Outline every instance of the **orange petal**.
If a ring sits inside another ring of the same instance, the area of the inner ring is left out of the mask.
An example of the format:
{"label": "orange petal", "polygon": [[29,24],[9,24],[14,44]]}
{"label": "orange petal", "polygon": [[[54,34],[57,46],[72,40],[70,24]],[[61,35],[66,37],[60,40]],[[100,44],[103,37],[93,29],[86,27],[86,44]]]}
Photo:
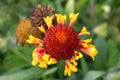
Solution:
{"label": "orange petal", "polygon": [[81,31],[78,35],[79,36],[81,36],[87,34],[89,35],[90,34],[86,29],[86,27],[83,27]]}
{"label": "orange petal", "polygon": [[94,45],[90,44],[89,44],[87,48],[81,47],[80,48],[81,51],[92,57],[93,61],[94,60],[94,56],[96,56],[98,52]]}
{"label": "orange petal", "polygon": [[69,26],[72,27],[72,26],[77,18],[77,17],[79,14],[80,13],[74,14],[75,13],[71,13],[69,14],[70,22]]}

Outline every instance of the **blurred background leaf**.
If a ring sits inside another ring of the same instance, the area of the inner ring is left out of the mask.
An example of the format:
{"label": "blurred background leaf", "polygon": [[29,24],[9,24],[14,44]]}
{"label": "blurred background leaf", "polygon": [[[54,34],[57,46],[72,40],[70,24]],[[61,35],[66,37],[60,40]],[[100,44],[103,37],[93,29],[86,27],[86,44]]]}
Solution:
{"label": "blurred background leaf", "polygon": [[89,71],[86,75],[84,79],[82,80],[95,80],[101,76],[105,74],[105,72],[103,71]]}
{"label": "blurred background leaf", "polygon": [[107,64],[108,68],[115,66],[118,62],[119,60],[119,55],[116,44],[115,45],[114,41],[110,40],[108,40],[108,52],[109,52],[108,56],[108,60]]}
{"label": "blurred background leaf", "polygon": [[97,70],[104,70],[106,68],[106,64],[107,60],[106,62],[107,56],[107,43],[104,38],[99,36],[95,41],[95,45],[98,51],[98,54],[95,58],[94,65],[94,69]]}

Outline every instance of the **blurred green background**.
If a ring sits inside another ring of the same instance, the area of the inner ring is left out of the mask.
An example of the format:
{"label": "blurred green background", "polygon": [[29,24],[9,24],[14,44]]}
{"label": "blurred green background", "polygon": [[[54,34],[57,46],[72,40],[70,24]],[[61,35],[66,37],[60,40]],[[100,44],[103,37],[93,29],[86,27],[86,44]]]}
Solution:
{"label": "blurred green background", "polygon": [[[0,0],[0,80],[120,80],[120,0]],[[75,12],[75,13],[79,12],[79,16],[74,26],[74,28],[78,33],[84,25],[85,26],[86,26],[89,32],[90,30],[91,34],[92,35],[88,36],[93,38],[93,42],[92,42],[96,47],[97,48],[99,53],[98,54],[95,58],[95,61],[91,61],[93,60],[88,56],[83,55],[85,57],[79,60],[78,61],[78,66],[77,66],[79,70],[77,73],[72,73],[71,77],[64,76],[64,64],[59,63],[46,69],[42,69],[36,66],[32,66],[31,63],[32,57],[31,59],[33,48],[34,47],[30,47],[27,45],[23,46],[19,45],[16,45],[16,37],[15,30],[20,20],[22,20],[30,16],[30,14],[31,10],[37,6],[39,4],[41,4],[50,5],[55,8],[55,9],[57,13],[68,14],[71,12]]]}

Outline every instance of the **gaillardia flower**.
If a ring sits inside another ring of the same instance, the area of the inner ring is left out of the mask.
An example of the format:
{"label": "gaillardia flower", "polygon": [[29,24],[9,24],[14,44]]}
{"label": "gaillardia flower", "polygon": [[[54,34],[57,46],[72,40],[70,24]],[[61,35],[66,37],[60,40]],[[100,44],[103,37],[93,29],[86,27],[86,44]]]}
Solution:
{"label": "gaillardia flower", "polygon": [[86,34],[88,35],[90,34],[86,29],[84,26],[78,35],[72,27],[79,13],[76,14],[72,13],[69,15],[70,23],[71,24],[67,25],[65,23],[66,19],[66,15],[56,14],[55,13],[57,20],[57,25],[55,26],[52,25],[52,18],[54,17],[49,17],[47,16],[44,20],[46,23],[48,27],[48,30],[45,30],[43,25],[42,24],[39,28],[40,31],[44,33],[45,36],[44,37],[42,40],[35,37],[31,35],[30,35],[28,40],[25,42],[36,45],[36,47],[33,52],[32,57],[33,58],[32,65],[37,65],[43,68],[47,68],[48,65],[54,64],[58,62],[60,59],[65,60],[66,64],[65,63],[65,68],[64,75],[66,75],[71,76],[71,72],[77,72],[78,70],[76,66],[77,66],[77,60],[83,57],[82,52],[92,57],[93,61],[95,55],[96,57],[97,51],[94,45],[89,43],[91,42],[91,39],[82,40],[81,37],[82,36]]}

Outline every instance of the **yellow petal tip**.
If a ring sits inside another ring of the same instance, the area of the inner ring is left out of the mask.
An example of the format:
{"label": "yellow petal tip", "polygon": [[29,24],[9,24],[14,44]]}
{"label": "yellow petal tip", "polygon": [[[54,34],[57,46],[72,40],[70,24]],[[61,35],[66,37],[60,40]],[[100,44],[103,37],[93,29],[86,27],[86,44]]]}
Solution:
{"label": "yellow petal tip", "polygon": [[42,25],[39,27],[38,28],[41,32],[45,33],[45,30],[43,26]]}

